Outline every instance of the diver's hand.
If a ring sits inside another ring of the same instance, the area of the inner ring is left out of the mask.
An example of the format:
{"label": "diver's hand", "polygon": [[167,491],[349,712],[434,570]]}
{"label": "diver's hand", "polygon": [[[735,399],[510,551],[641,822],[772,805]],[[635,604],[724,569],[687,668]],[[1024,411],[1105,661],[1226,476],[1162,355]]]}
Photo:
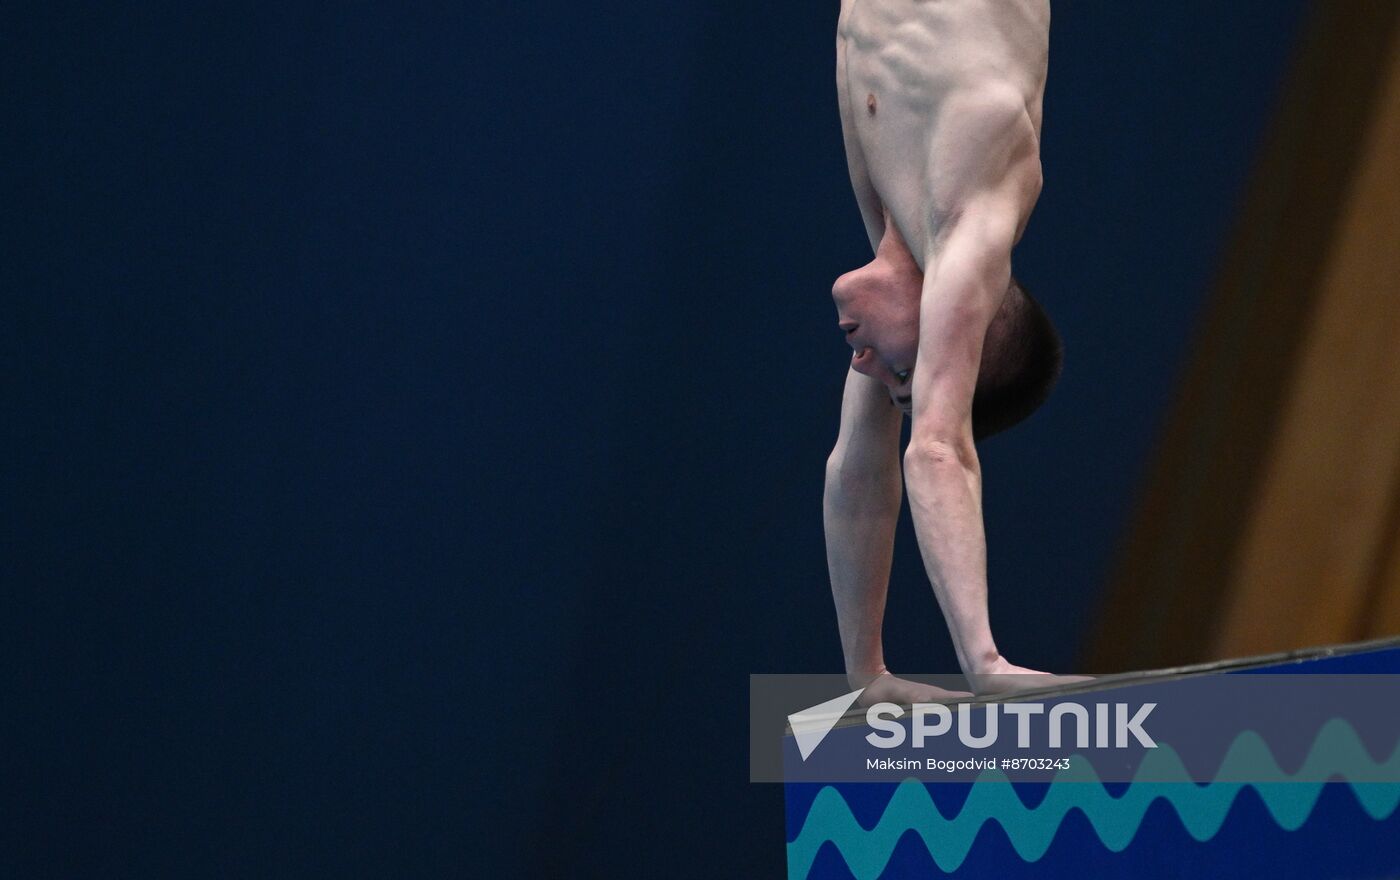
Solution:
{"label": "diver's hand", "polygon": [[1015,665],[999,656],[996,661],[978,672],[969,674],[968,678],[978,695],[992,695],[1057,687],[1092,680],[1092,676],[1056,675]]}
{"label": "diver's hand", "polygon": [[885,670],[869,681],[857,702],[866,708],[877,703],[886,702],[907,706],[917,703],[944,703],[967,699],[972,696],[969,692],[949,690],[900,678]]}

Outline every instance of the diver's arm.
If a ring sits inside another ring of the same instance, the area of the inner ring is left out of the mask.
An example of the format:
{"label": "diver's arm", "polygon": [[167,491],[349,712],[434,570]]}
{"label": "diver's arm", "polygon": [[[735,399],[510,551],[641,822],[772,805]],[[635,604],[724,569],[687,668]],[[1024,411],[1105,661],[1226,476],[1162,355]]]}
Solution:
{"label": "diver's arm", "polygon": [[976,686],[975,676],[995,670],[1001,658],[991,634],[987,606],[986,547],[981,504],[981,471],[973,439],[971,412],[984,338],[1010,281],[1010,250],[1015,231],[1014,218],[974,211],[964,214],[943,241],[938,257],[926,273],[921,301],[919,353],[913,377],[913,421],[910,442],[904,453],[904,474],[918,542],[927,573],[949,629],[960,666]]}
{"label": "diver's arm", "polygon": [[1073,683],[1082,677],[1049,675],[1010,663],[1000,654],[992,635],[988,614],[986,548],[982,513],[981,470],[974,442],[971,411],[986,330],[997,313],[1010,281],[1010,250],[1023,224],[1013,203],[990,201],[968,207],[947,237],[932,272],[926,272],[921,302],[919,355],[913,377],[913,422],[910,442],[903,457],[906,488],[922,558],[954,644],[960,666],[978,694]]}
{"label": "diver's arm", "polygon": [[896,527],[902,494],[898,444],[903,417],[879,382],[852,370],[848,373],[843,399],[839,436],[826,465],[823,513],[827,558],[847,676],[853,687],[862,687],[885,670],[881,632]]}
{"label": "diver's arm", "polygon": [[920,303],[919,348],[912,380],[913,414],[910,442],[904,454],[905,481],[921,554],[962,668],[979,692],[1003,687],[993,673],[1029,671],[1003,660],[992,637],[987,606],[986,543],[982,517],[981,474],[972,428],[972,408],[987,331],[1005,299],[1011,278],[1011,251],[1025,227],[1041,190],[1039,140],[1034,121],[1018,95],[994,88],[967,92],[945,109],[947,126],[930,161],[924,204],[928,206],[930,237],[924,241],[924,280]]}

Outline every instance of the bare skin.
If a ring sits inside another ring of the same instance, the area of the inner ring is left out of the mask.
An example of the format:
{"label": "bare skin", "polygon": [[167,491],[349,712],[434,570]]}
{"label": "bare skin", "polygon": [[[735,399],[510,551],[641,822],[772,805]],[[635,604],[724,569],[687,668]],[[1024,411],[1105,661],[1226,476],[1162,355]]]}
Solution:
{"label": "bare skin", "polygon": [[[971,406],[984,346],[1011,282],[1011,255],[1040,193],[1039,134],[1048,49],[1049,0],[842,0],[837,42],[837,86],[850,177],[875,256],[872,262],[839,278],[833,288],[840,328],[854,352],[843,398],[839,436],[827,464],[824,511],[828,561],[849,681],[878,697],[904,703],[959,696],[895,677],[885,668],[881,631],[901,491],[907,488],[921,554],[963,672],[979,694],[1069,682],[1013,664],[1001,655],[992,637],[987,608],[986,550],[981,507],[981,473],[972,433]],[[899,441],[903,414],[912,417],[911,440],[901,457]]]}

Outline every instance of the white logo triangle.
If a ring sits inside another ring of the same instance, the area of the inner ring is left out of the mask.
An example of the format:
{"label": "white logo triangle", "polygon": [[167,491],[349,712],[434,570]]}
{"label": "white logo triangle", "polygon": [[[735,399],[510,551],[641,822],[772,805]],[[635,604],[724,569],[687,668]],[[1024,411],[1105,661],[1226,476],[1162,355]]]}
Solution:
{"label": "white logo triangle", "polygon": [[788,716],[788,721],[798,747],[802,760],[806,760],[865,689],[863,688],[811,707]]}

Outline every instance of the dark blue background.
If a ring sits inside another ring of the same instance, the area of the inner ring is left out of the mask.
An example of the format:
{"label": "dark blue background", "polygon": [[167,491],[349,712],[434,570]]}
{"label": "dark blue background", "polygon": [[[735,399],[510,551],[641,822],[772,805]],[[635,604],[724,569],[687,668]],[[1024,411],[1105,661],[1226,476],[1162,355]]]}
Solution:
{"label": "dark blue background", "polygon": [[[5,588],[17,628],[7,728],[26,734],[5,782],[19,838],[4,860],[26,876],[690,876],[779,874],[784,855],[781,792],[746,783],[746,674],[840,669],[819,525],[822,464],[833,440],[845,358],[828,293],[832,278],[869,257],[845,173],[833,89],[834,3],[812,4],[157,4],[9,9],[4,26],[3,352],[8,367]],[[1058,320],[1069,350],[1062,387],[1038,417],[983,449],[994,619],[1000,645],[1017,662],[1062,670],[1072,664],[1275,99],[1303,2],[1057,3],[1044,137],[1045,190],[1015,268]],[[892,667],[945,672],[954,663],[907,528],[901,532],[886,638]]]}

